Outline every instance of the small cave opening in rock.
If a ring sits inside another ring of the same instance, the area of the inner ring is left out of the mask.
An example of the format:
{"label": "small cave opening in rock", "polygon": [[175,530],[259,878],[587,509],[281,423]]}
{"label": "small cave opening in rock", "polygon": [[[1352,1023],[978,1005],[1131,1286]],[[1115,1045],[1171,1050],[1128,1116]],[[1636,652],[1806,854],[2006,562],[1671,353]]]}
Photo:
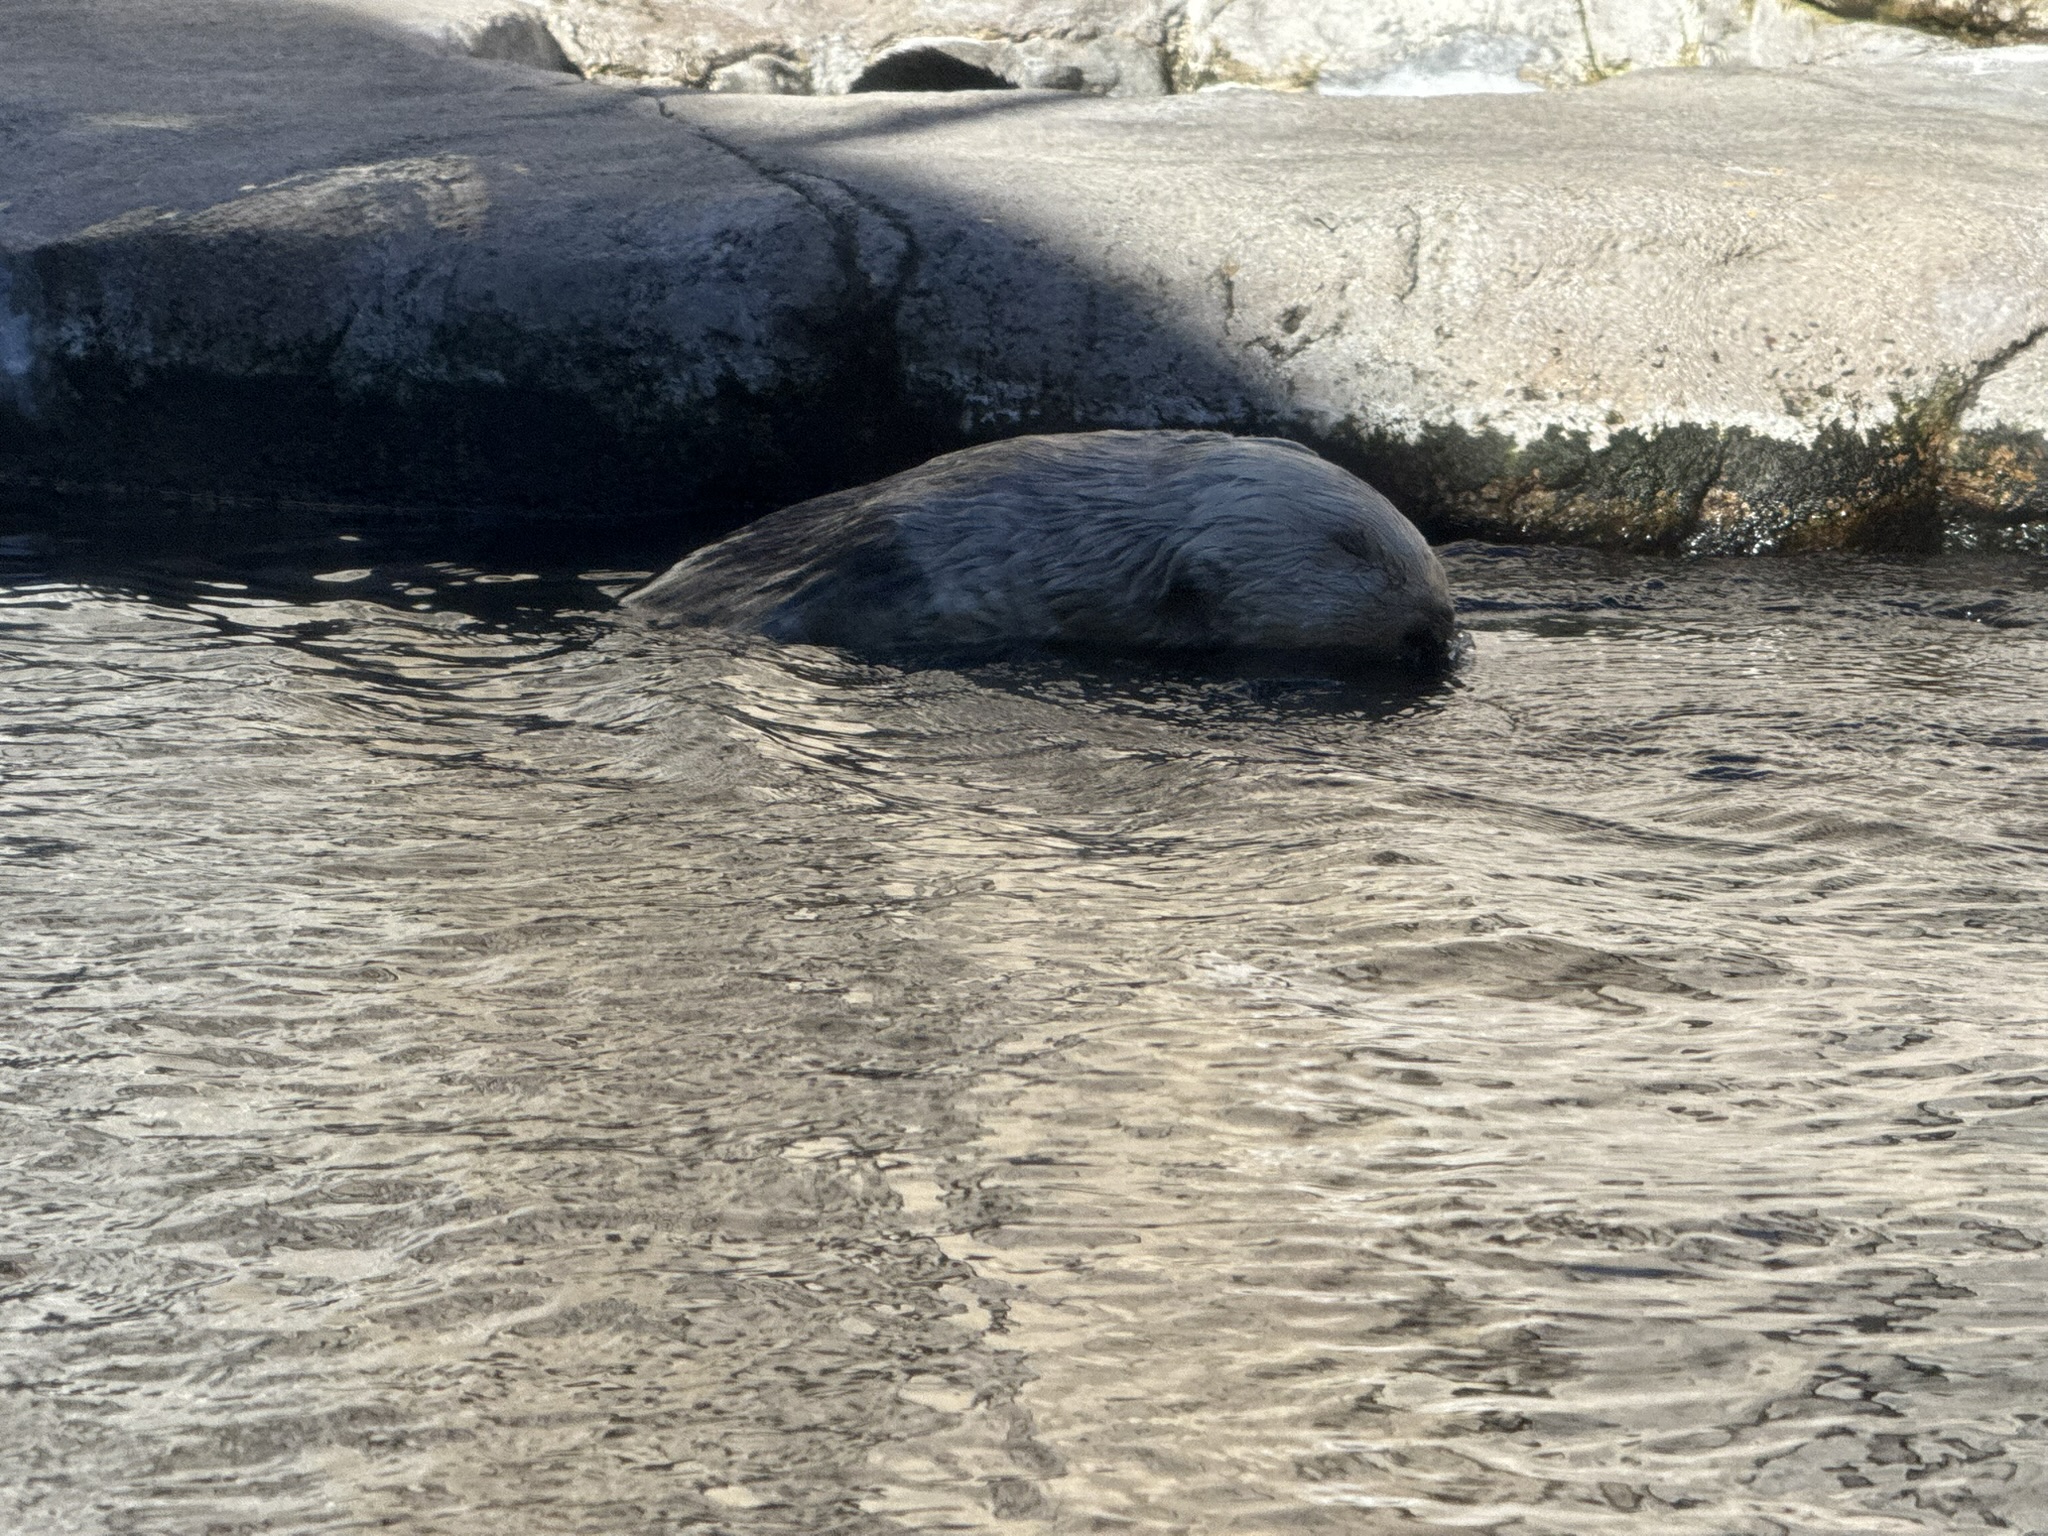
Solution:
{"label": "small cave opening in rock", "polygon": [[477,34],[467,50],[472,57],[490,61],[512,63],[557,73],[581,74],[548,27],[536,16],[509,14],[495,18]]}
{"label": "small cave opening in rock", "polygon": [[848,88],[849,93],[880,92],[1015,90],[1014,84],[990,70],[935,48],[914,48],[891,54],[873,62]]}

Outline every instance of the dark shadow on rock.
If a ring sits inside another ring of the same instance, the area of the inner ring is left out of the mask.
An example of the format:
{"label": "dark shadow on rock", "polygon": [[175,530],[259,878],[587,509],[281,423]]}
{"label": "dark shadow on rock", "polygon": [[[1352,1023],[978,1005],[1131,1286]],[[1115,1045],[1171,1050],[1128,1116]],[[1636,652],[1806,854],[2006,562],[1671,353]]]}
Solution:
{"label": "dark shadow on rock", "polygon": [[[0,390],[0,516],[55,498],[73,526],[127,518],[144,495],[200,537],[258,537],[265,522],[571,525],[608,542],[662,528],[668,549],[713,537],[778,506],[898,470],[962,440],[904,396],[889,293],[857,240],[858,209],[660,117],[653,102],[530,70],[441,56],[382,29],[314,7],[276,6],[258,28],[244,6],[213,3],[166,17],[140,0],[25,0],[0,21],[14,69],[0,122],[7,144],[43,146],[0,186],[8,223],[0,255],[0,323],[23,316],[43,340],[28,389]],[[955,96],[939,112],[1043,100],[1009,91]]]}
{"label": "dark shadow on rock", "polygon": [[468,53],[473,58],[514,64],[558,73],[581,74],[542,19],[532,13],[507,13],[493,19],[480,30],[469,46]]}

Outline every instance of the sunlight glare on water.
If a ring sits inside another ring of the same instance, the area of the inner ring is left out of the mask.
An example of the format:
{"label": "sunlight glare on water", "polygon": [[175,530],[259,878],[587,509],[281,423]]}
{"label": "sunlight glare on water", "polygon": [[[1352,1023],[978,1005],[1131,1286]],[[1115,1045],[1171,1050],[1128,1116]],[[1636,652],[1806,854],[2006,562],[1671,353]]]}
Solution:
{"label": "sunlight glare on water", "polygon": [[0,1151],[0,1528],[60,1533],[595,1532],[1684,1533],[2048,1530],[2042,1311],[2048,1124],[2048,567],[2018,560],[1669,562],[1464,546],[1449,552],[1475,654],[1453,684],[1413,696],[1047,665],[911,672],[721,635],[651,635],[609,612],[629,575],[383,559],[367,546],[237,566],[124,562],[22,539],[0,590],[0,870],[10,910]]}

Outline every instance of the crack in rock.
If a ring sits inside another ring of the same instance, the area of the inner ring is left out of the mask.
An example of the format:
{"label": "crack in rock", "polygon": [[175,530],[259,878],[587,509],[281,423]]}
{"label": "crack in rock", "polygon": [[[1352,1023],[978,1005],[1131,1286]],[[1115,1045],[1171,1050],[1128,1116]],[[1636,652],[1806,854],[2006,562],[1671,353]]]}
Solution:
{"label": "crack in rock", "polygon": [[2044,321],[1985,358],[1944,400],[1928,446],[1931,472],[1945,522],[1947,542],[1964,547],[2039,547],[2048,537],[2048,398],[2038,398],[2021,389],[2019,421],[2008,420],[2000,410],[1978,411],[1985,388],[2048,344],[2048,323]]}
{"label": "crack in rock", "polygon": [[1958,430],[1962,418],[1977,401],[1987,383],[2005,370],[2037,344],[2048,338],[2048,321],[2036,326],[1980,362],[1954,395],[1946,416],[1946,429],[1951,432]]}
{"label": "crack in rock", "polygon": [[779,166],[727,138],[676,115],[662,101],[661,114],[800,198],[823,218],[833,231],[835,247],[852,291],[860,297],[859,307],[871,322],[881,319],[893,330],[897,309],[915,274],[921,254],[912,225],[901,213],[841,180],[818,173]]}

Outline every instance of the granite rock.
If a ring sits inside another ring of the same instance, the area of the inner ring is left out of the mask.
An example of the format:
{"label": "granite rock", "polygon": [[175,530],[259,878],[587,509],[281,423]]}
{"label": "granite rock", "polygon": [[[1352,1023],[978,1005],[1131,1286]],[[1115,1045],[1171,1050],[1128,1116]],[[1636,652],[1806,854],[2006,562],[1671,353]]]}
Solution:
{"label": "granite rock", "polygon": [[512,63],[553,72],[580,74],[582,69],[567,55],[552,30],[545,5],[501,0],[346,0],[346,13],[398,28],[452,53],[489,61]]}
{"label": "granite rock", "polygon": [[667,518],[710,533],[753,511],[882,475],[946,447],[1038,429],[1181,426],[1293,435],[1366,475],[1432,533],[1725,551],[2037,541],[2048,528],[2048,66],[2034,49],[1939,49],[1920,57],[1798,70],[1641,70],[1590,90],[1414,99],[1229,91],[1128,101],[1040,91],[798,98],[696,91],[640,96],[513,64],[460,57],[416,30],[268,0],[193,0],[170,19],[150,0],[15,0],[0,17],[0,480],[134,485],[195,496],[286,495]]}
{"label": "granite rock", "polygon": [[1347,94],[1428,94],[1517,91],[1594,82],[1637,68],[1731,63],[1770,66],[1937,47],[1928,34],[1850,23],[1794,0],[1504,0],[1257,0],[377,0],[340,0],[356,12],[408,27],[459,52],[578,70],[595,80],[740,92],[840,94],[867,87],[914,56],[949,58],[1010,85],[1119,96],[1246,86]]}
{"label": "granite rock", "polygon": [[39,481],[130,484],[189,492],[524,504],[572,512],[751,495],[758,507],[815,489],[825,471],[788,480],[792,429],[812,434],[833,475],[853,448],[838,434],[870,401],[866,278],[844,261],[842,232],[811,198],[664,118],[654,104],[547,71],[445,56],[407,33],[313,7],[198,0],[168,15],[150,0],[13,0],[0,26],[0,384],[0,471]]}
{"label": "granite rock", "polygon": [[1434,531],[1708,550],[1932,547],[1943,535],[1994,541],[2048,515],[2038,468],[2047,398],[2038,366],[2048,314],[2048,66],[2025,50],[1951,52],[1850,70],[1644,72],[1586,92],[1384,101],[1223,92],[1150,104],[986,98],[970,110],[874,100],[755,105],[667,97],[672,115],[785,173],[826,178],[887,209],[912,242],[912,269],[892,307],[905,391],[969,438],[1064,425],[1206,425],[1300,435],[1361,470]]}

